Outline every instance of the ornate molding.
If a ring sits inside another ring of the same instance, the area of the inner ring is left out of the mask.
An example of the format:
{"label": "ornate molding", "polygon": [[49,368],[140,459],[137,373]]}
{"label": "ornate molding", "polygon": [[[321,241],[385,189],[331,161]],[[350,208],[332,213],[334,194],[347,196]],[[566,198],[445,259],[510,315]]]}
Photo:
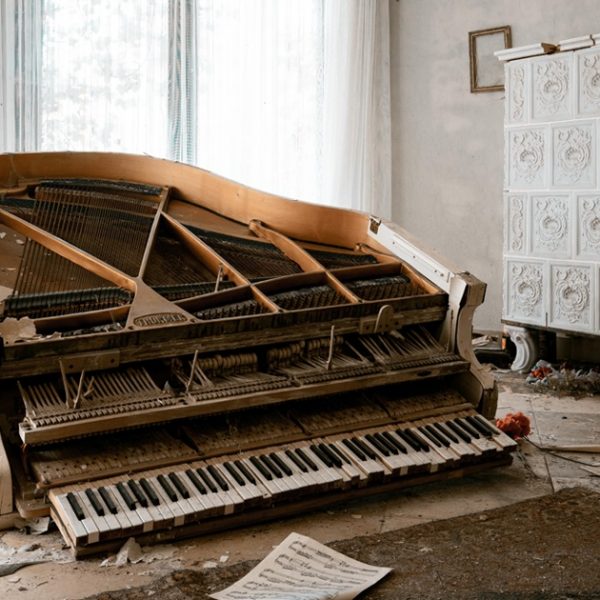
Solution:
{"label": "ornate molding", "polygon": [[504,330],[516,347],[516,355],[511,366],[511,370],[521,372],[529,372],[532,367],[537,360],[539,350],[537,337],[533,336],[531,331],[523,327],[505,325]]}
{"label": "ornate molding", "polygon": [[580,94],[584,105],[582,108],[586,109],[586,113],[600,108],[600,54],[590,54],[582,57],[582,61],[580,69]]}
{"label": "ornate molding", "polygon": [[518,317],[520,316],[532,319],[537,319],[541,318],[543,299],[543,271],[541,265],[528,263],[512,263],[510,266],[510,288],[509,292],[511,297],[511,317]]}
{"label": "ornate molding", "polygon": [[528,183],[534,182],[539,176],[540,172],[544,166],[544,136],[542,131],[538,130],[524,130],[512,132],[511,137],[512,142],[511,147],[511,162],[514,170],[519,179]]}
{"label": "ornate molding", "polygon": [[555,115],[565,108],[568,99],[569,85],[569,69],[567,61],[563,60],[552,60],[539,63],[535,65],[535,117]]}
{"label": "ornate molding", "polygon": [[561,267],[553,266],[553,321],[566,321],[572,324],[589,324],[589,316],[591,284],[588,269],[569,266]]}
{"label": "ornate molding", "polygon": [[569,183],[573,184],[585,179],[590,178],[588,174],[591,168],[592,142],[592,136],[590,131],[581,127],[573,126],[574,127],[560,128],[555,130],[555,145],[554,152],[555,160],[554,169],[555,181],[558,183]]}
{"label": "ornate molding", "polygon": [[580,241],[580,253],[596,254],[600,259],[600,195],[593,197],[585,197],[580,199],[579,229]]}
{"label": "ornate molding", "polygon": [[558,250],[568,250],[569,220],[568,199],[559,197],[536,197],[534,200],[533,221],[534,231],[534,236],[533,240],[534,250],[543,250],[551,252],[555,252]]}
{"label": "ornate molding", "polygon": [[525,251],[525,204],[523,196],[508,196],[508,214],[507,231],[506,248],[511,252],[517,253]]}
{"label": "ornate molding", "polygon": [[525,69],[521,64],[510,68],[510,120],[515,121],[522,121],[524,117],[525,99]]}

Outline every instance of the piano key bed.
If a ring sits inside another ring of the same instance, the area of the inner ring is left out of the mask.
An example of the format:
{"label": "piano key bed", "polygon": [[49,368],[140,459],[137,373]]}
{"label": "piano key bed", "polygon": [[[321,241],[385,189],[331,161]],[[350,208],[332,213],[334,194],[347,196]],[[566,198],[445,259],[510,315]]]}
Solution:
{"label": "piano key bed", "polygon": [[125,538],[133,536],[142,543],[162,541],[245,525],[328,505],[360,496],[375,494],[423,483],[434,479],[458,477],[485,468],[507,464],[517,444],[471,408],[453,413],[320,437],[174,465],[50,490],[51,515],[76,556],[117,549]]}

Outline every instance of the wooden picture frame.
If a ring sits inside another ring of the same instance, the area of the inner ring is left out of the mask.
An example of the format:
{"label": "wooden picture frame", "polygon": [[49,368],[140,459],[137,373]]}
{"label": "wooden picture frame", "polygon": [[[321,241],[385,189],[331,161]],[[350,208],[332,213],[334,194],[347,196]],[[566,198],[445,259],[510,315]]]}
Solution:
{"label": "wooden picture frame", "polygon": [[511,26],[502,26],[494,28],[469,32],[470,87],[471,93],[504,91],[504,70],[503,65],[494,55],[495,51],[512,47]]}

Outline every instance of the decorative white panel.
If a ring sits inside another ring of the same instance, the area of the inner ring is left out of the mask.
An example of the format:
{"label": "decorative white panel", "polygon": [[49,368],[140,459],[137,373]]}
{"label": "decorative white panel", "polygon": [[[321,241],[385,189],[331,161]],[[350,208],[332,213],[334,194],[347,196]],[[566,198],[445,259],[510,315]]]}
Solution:
{"label": "decorative white panel", "polygon": [[533,195],[531,199],[531,251],[532,255],[543,255],[568,258],[571,251],[571,231],[570,200],[568,195]]}
{"label": "decorative white panel", "polygon": [[579,81],[578,94],[579,112],[584,115],[600,114],[600,49],[596,47],[590,51],[579,53],[577,58],[578,68],[578,77]]}
{"label": "decorative white panel", "polygon": [[507,260],[505,281],[506,287],[506,317],[511,320],[540,325],[545,325],[544,263]]}
{"label": "decorative white panel", "polygon": [[584,195],[578,197],[577,214],[578,255],[582,258],[589,258],[593,260],[600,261],[600,195]]}
{"label": "decorative white panel", "polygon": [[570,113],[571,93],[571,73],[572,53],[567,53],[556,57],[535,61],[533,65],[533,119],[547,121],[568,117]]}
{"label": "decorative white panel", "polygon": [[505,195],[505,209],[504,248],[506,253],[523,255],[527,252],[526,241],[526,225],[527,199],[525,195]]}
{"label": "decorative white panel", "polygon": [[529,65],[525,63],[520,62],[518,63],[507,63],[505,71],[507,84],[506,117],[506,122],[517,123],[523,123],[528,117],[527,110],[530,96],[529,91]]}
{"label": "decorative white panel", "polygon": [[513,323],[600,335],[600,161],[597,148],[597,138],[600,133],[600,38],[586,37],[585,47],[575,43],[572,50],[511,61],[506,64],[505,130],[504,261],[504,319]]}
{"label": "decorative white panel", "polygon": [[508,139],[509,145],[508,157],[509,163],[509,188],[543,188],[545,183],[546,145],[546,130],[542,128],[531,128],[510,130]]}
{"label": "decorative white panel", "polygon": [[595,139],[595,129],[594,122],[583,122],[577,121],[565,126],[554,126],[552,131],[553,147],[553,171],[552,182],[554,186],[566,186],[572,188],[591,188],[595,186],[596,174]]}
{"label": "decorative white panel", "polygon": [[595,288],[591,266],[565,264],[551,266],[551,308],[549,326],[584,331],[592,331],[594,324],[594,317],[592,309],[592,299]]}

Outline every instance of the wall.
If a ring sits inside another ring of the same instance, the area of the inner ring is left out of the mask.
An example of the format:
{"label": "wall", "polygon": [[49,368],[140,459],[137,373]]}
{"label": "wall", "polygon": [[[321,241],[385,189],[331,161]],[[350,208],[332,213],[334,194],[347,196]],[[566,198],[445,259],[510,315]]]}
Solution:
{"label": "wall", "polygon": [[502,228],[503,144],[504,92],[471,94],[469,80],[468,31],[511,25],[514,47],[545,41],[553,44],[560,40],[600,31],[600,2],[595,0],[390,0],[393,180],[393,220],[450,260],[488,283],[487,300],[474,317],[476,329],[500,330],[502,282]]}

